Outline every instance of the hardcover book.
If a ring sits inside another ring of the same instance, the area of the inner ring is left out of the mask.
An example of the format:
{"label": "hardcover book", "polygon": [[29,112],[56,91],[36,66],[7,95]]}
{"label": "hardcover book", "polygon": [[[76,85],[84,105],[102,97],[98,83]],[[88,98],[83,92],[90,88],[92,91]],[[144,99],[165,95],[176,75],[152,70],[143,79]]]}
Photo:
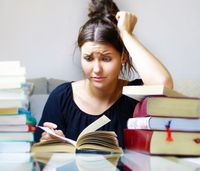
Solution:
{"label": "hardcover book", "polygon": [[23,106],[23,102],[22,99],[0,99],[0,108],[7,108],[22,107]]}
{"label": "hardcover book", "polygon": [[149,96],[140,101],[136,106],[134,110],[133,117],[138,117],[153,116],[172,117],[182,117],[195,118],[199,118],[200,116],[200,99],[198,98],[182,97],[178,98],[174,97],[170,97],[160,96],[161,97],[153,96]]}
{"label": "hardcover book", "polygon": [[127,122],[127,128],[130,129],[137,129],[156,130],[166,130],[166,126],[169,126],[171,131],[194,131],[192,132],[199,131],[200,133],[200,119],[183,118],[165,117],[139,117],[135,118],[129,118]]}
{"label": "hardcover book", "polygon": [[24,124],[22,125],[0,125],[0,132],[35,132],[36,130],[36,126],[29,124]]}
{"label": "hardcover book", "polygon": [[30,152],[31,148],[31,142],[24,142],[26,141],[18,142],[9,141],[5,142],[0,142],[0,153],[23,153]]}
{"label": "hardcover book", "polygon": [[31,112],[25,109],[26,108],[18,107],[11,107],[7,108],[0,108],[0,116],[1,114],[4,115],[11,115],[24,114],[31,115]]}
{"label": "hardcover book", "polygon": [[140,86],[132,85],[127,85],[129,86],[124,86],[122,90],[122,94],[126,95],[132,98],[139,100],[139,101],[143,99],[148,96],[159,96],[176,97],[186,97],[185,95],[173,89],[168,88],[163,85],[138,85]]}
{"label": "hardcover book", "polygon": [[134,151],[148,154],[157,155],[166,155],[187,156],[200,156],[200,147],[199,149],[200,141],[200,132],[181,132],[175,131],[171,132],[171,141],[167,140],[168,135],[167,131],[145,130],[125,129],[124,134],[125,148],[129,150],[134,150]]}
{"label": "hardcover book", "polygon": [[110,121],[104,114],[102,117],[101,117],[97,120],[84,129],[78,137],[76,141],[73,140],[68,138],[62,137],[56,134],[50,129],[46,127],[39,127],[42,129],[50,134],[51,134],[57,137],[59,139],[54,140],[42,141],[38,143],[35,143],[32,147],[32,151],[33,153],[38,152],[79,152],[96,153],[100,152],[101,153],[122,153],[122,151],[121,147],[119,147],[118,143],[117,136],[115,132],[109,131],[95,131]]}
{"label": "hardcover book", "polygon": [[1,115],[0,118],[0,125],[25,125],[27,124],[36,125],[37,121],[36,121],[35,117],[31,116],[33,115],[22,114],[18,114],[16,115]]}
{"label": "hardcover book", "polygon": [[20,141],[33,142],[34,140],[33,132],[0,132],[0,142],[10,141],[11,142],[18,142]]}

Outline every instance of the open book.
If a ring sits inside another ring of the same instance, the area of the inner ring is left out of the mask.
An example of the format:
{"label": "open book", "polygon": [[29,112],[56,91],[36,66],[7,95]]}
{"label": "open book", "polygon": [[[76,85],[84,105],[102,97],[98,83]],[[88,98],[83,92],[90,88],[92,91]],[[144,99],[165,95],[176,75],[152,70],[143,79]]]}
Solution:
{"label": "open book", "polygon": [[78,137],[76,141],[73,140],[68,138],[62,137],[56,134],[50,129],[46,127],[38,126],[42,129],[50,134],[58,138],[56,140],[42,141],[38,143],[35,143],[32,147],[32,152],[84,152],[92,152],[99,153],[97,152],[104,153],[122,153],[122,151],[121,147],[119,147],[118,143],[117,136],[115,132],[109,131],[95,131],[98,129],[109,122],[111,120],[104,115],[97,120],[84,129]]}

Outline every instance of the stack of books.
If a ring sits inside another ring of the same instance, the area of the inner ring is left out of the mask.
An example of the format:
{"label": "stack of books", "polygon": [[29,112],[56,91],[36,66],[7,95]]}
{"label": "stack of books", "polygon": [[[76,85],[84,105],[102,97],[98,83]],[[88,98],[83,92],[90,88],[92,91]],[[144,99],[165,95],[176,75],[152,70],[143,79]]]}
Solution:
{"label": "stack of books", "polygon": [[[124,88],[126,89],[123,93],[133,97],[135,95],[144,95],[141,101],[137,104],[133,113],[133,117],[128,119],[127,125],[127,129],[124,130],[124,137],[125,145],[126,149],[149,154],[156,155],[166,155],[189,156],[200,156],[200,102],[200,98],[196,97],[189,97],[182,94],[174,90],[161,86],[130,86]],[[128,89],[131,90],[128,94]],[[136,94],[139,92],[141,94]]]}
{"label": "stack of books", "polygon": [[24,101],[26,100],[25,90],[24,92],[23,86],[26,82],[26,72],[25,68],[21,66],[19,61],[0,61],[0,153],[7,153],[30,152],[31,146],[34,139],[33,133],[35,130],[36,120],[31,114],[31,112],[26,109],[24,105]]}

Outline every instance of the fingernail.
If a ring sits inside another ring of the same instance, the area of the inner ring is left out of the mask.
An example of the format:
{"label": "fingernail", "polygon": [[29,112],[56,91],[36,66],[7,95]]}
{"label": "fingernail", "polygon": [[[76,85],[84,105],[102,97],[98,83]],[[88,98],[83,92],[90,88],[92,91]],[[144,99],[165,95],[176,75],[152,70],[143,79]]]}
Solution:
{"label": "fingernail", "polygon": [[57,125],[55,124],[53,124],[53,128],[56,129],[57,127]]}

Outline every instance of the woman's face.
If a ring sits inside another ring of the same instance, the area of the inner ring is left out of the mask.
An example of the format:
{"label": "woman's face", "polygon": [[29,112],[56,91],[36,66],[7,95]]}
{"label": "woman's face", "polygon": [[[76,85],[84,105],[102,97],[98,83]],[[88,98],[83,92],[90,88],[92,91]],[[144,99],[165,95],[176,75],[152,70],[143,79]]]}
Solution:
{"label": "woman's face", "polygon": [[86,78],[91,82],[93,86],[100,88],[104,88],[111,85],[112,83],[116,83],[116,79],[117,80],[120,73],[122,61],[120,53],[111,45],[107,44],[91,42],[86,42],[81,48],[81,62],[82,68]]}

